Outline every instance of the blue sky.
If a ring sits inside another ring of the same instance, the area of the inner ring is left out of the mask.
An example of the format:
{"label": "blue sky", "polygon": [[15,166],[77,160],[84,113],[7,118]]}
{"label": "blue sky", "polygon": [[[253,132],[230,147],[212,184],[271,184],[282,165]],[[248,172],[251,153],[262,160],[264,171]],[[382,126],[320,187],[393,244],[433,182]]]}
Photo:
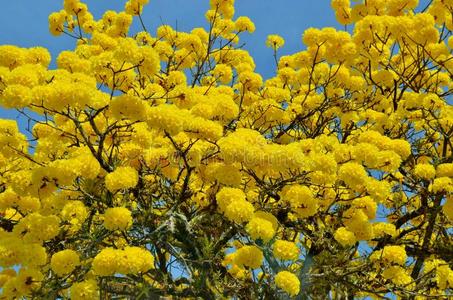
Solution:
{"label": "blue sky", "polygon": [[[328,0],[283,0],[279,1],[271,0],[236,0],[236,17],[243,15],[249,16],[256,24],[256,32],[252,35],[245,33],[242,38],[242,42],[246,42],[245,49],[251,52],[257,65],[257,70],[265,78],[271,77],[275,71],[275,65],[272,55],[272,50],[265,47],[265,41],[268,34],[279,34],[285,38],[286,44],[279,52],[284,55],[304,49],[300,38],[305,28],[314,27],[338,26]],[[51,52],[53,61],[51,67],[53,67],[55,59],[62,50],[74,49],[74,40],[67,36],[53,37],[48,30],[48,15],[52,12],[62,9],[63,0],[15,0],[13,1],[3,1],[0,20],[0,45],[11,44],[23,47],[44,46]],[[156,28],[163,23],[174,26],[177,24],[179,30],[188,31],[195,27],[207,26],[204,15],[209,6],[209,0],[150,0],[150,4],[144,10],[143,18],[149,31],[153,34]],[[118,11],[122,10],[125,0],[85,0],[93,14],[97,18],[101,17],[104,11],[110,9]],[[19,113],[0,108],[0,118],[16,118]],[[131,32],[136,32],[140,30],[139,23],[135,22]],[[20,119],[20,127],[24,126],[24,120]]]}
{"label": "blue sky", "polygon": [[[270,0],[236,0],[236,17],[242,15],[248,16],[254,21],[257,28],[256,32],[251,35],[243,34],[243,40],[247,42],[246,49],[252,52],[257,63],[257,70],[266,77],[272,76],[273,69],[272,51],[264,46],[266,35],[276,33],[282,35],[287,42],[281,53],[292,53],[302,49],[301,36],[304,30],[309,27],[337,26],[333,12],[330,7],[330,1],[326,0],[319,1],[313,0],[284,0],[280,1]],[[47,17],[52,12],[62,9],[62,1],[54,0],[16,0],[3,2],[0,21],[0,44],[14,44],[19,46],[28,47],[41,45],[47,47],[55,58],[60,51],[73,48],[74,41],[67,36],[53,37],[48,31]],[[148,28],[152,33],[162,22],[174,26],[178,24],[179,30],[188,31],[194,27],[205,26],[204,12],[209,8],[209,0],[151,0],[149,5],[145,9],[143,17]],[[110,9],[120,11],[124,5],[125,0],[85,0],[95,17],[100,17],[105,10]],[[135,26],[132,31],[138,31],[139,27]]]}

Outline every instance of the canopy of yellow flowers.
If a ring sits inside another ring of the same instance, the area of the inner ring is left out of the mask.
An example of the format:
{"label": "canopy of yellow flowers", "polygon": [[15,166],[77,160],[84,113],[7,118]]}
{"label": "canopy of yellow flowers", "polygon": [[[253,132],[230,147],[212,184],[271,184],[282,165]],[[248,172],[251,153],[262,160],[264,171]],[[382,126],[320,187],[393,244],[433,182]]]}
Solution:
{"label": "canopy of yellow flowers", "polygon": [[[57,69],[48,69],[52,57],[44,47],[25,49],[10,45],[0,45],[0,106],[17,110],[29,119],[31,141],[18,127],[15,120],[0,119],[0,299],[153,299],[162,295],[186,299],[288,299],[322,299],[383,298],[390,293],[403,299],[448,298],[453,290],[453,110],[452,103],[453,81],[453,0],[433,0],[425,8],[415,0],[338,0],[331,1],[338,20],[347,30],[307,28],[302,39],[307,49],[287,56],[278,55],[285,42],[279,35],[270,35],[266,42],[276,61],[276,76],[265,80],[256,72],[253,57],[239,45],[240,35],[254,32],[255,26],[247,16],[234,17],[234,0],[210,0],[210,8],[206,13],[207,26],[183,33],[165,24],[150,32],[142,18],[142,10],[149,0],[128,0],[122,12],[106,11],[98,21],[80,0],[64,0],[64,9],[49,16],[49,30],[54,36],[67,35],[77,40],[74,50],[64,51],[56,57]],[[144,25],[141,32],[129,32],[134,18]]]}

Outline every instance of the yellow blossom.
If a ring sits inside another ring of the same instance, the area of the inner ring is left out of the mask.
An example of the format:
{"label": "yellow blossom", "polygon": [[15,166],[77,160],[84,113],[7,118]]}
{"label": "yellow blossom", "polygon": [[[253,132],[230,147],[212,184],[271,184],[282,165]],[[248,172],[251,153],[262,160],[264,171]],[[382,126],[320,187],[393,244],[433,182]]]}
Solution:
{"label": "yellow blossom", "polygon": [[75,251],[68,249],[57,252],[52,256],[51,261],[51,268],[57,275],[62,276],[66,275],[70,273],[80,264],[80,260],[79,255]]}
{"label": "yellow blossom", "polygon": [[287,293],[291,296],[295,296],[299,294],[300,288],[300,282],[296,275],[290,272],[286,271],[280,271],[275,277],[275,281],[276,285]]}

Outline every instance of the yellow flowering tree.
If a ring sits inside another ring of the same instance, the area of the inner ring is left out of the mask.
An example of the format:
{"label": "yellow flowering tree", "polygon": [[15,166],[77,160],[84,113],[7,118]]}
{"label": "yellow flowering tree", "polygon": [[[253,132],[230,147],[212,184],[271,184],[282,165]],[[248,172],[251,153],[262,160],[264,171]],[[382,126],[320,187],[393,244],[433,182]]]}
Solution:
{"label": "yellow flowering tree", "polygon": [[[49,69],[51,58],[47,50],[39,47],[26,49],[10,45],[0,45],[0,106],[17,110],[29,119],[28,137],[14,121],[0,118],[0,299],[152,299],[159,297],[218,299],[321,299],[384,298],[393,295],[404,299],[451,298],[453,286],[453,111],[452,102],[453,82],[453,0],[434,0],[422,5],[416,0],[332,0],[332,7],[345,30],[308,28],[303,35],[304,50],[291,55],[278,56],[284,40],[276,34],[268,37],[269,57],[277,62],[275,77],[264,80],[255,70],[254,58],[238,44],[242,34],[255,31],[254,23],[246,16],[234,17],[234,0],[210,0],[206,26],[183,32],[165,24],[152,31],[146,27],[141,13],[148,0],[128,0],[122,12],[106,11],[101,19],[95,19],[81,0],[65,0],[63,9],[48,16],[50,33],[70,36],[76,40],[74,50],[61,52],[56,58],[57,69]],[[144,27],[138,33],[129,30],[134,19]]]}

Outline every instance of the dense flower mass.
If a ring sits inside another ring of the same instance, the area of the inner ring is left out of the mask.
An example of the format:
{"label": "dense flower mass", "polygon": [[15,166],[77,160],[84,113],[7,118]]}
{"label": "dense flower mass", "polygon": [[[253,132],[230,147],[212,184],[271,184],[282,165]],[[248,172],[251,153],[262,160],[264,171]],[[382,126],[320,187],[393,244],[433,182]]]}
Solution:
{"label": "dense flower mass", "polygon": [[125,247],[122,250],[110,248],[104,248],[101,252],[97,254],[92,263],[92,272],[101,276],[113,275],[117,273],[124,274],[135,274],[144,273],[154,267],[154,258],[148,250],[138,247]]}
{"label": "dense flower mass", "polygon": [[335,232],[334,237],[337,242],[343,246],[351,246],[355,244],[357,240],[356,239],[355,234],[344,227],[339,227]]}
{"label": "dense flower mass", "polygon": [[277,240],[273,245],[273,253],[276,258],[284,260],[296,260],[299,256],[300,252],[299,249],[295,243],[287,241],[281,240]]}
{"label": "dense flower mass", "polygon": [[149,0],[124,0],[124,11],[107,10],[99,17],[93,15],[82,0],[63,0],[62,9],[48,16],[50,34],[77,40],[73,48],[55,55],[53,67],[50,52],[43,47],[25,48],[0,44],[0,108],[15,109],[27,120],[28,128],[19,128],[16,120],[0,119],[0,299],[284,299],[302,297],[309,299],[395,298],[408,299],[448,299],[453,297],[452,243],[453,211],[453,55],[453,0],[332,0],[331,4],[341,28],[308,28],[302,36],[302,51],[281,55],[286,40],[274,33],[261,42],[269,47],[269,64],[275,63],[275,75],[266,79],[256,71],[255,61],[242,42],[243,35],[255,32],[255,23],[246,16],[237,16],[233,0],[209,0],[205,24],[186,32],[165,23],[153,29],[143,15]]}
{"label": "dense flower mass", "polygon": [[107,189],[111,192],[115,192],[121,189],[134,187],[138,181],[138,177],[137,172],[134,168],[130,167],[118,167],[115,171],[110,173],[105,176],[105,184]]}
{"label": "dense flower mass", "polygon": [[125,230],[129,228],[132,224],[132,218],[131,213],[127,208],[121,207],[117,207],[113,208],[108,208],[104,214],[104,227],[110,230]]}
{"label": "dense flower mass", "polygon": [[290,272],[286,271],[282,271],[277,274],[275,278],[275,282],[278,287],[282,289],[286,292],[291,296],[295,296],[295,295],[299,294],[300,288],[300,282],[296,275]]}
{"label": "dense flower mass", "polygon": [[252,218],[246,226],[246,230],[252,239],[260,239],[266,242],[270,241],[275,235],[277,230],[278,225],[278,221],[272,214],[265,212],[259,211],[254,214]]}
{"label": "dense flower mass", "polygon": [[58,275],[63,276],[68,274],[72,272],[80,263],[79,255],[75,251],[68,249],[55,253],[52,257],[51,260],[51,267],[54,272]]}

